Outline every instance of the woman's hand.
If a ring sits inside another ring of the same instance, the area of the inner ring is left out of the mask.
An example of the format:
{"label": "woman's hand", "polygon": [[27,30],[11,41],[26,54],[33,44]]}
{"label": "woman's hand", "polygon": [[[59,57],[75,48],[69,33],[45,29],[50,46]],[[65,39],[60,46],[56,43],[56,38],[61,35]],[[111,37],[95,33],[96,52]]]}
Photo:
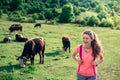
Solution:
{"label": "woman's hand", "polygon": [[93,61],[92,64],[95,66],[97,66],[103,62],[104,58],[102,53],[98,55],[98,60]]}
{"label": "woman's hand", "polygon": [[93,61],[92,63],[94,66],[98,66],[99,63],[97,61]]}
{"label": "woman's hand", "polygon": [[74,53],[72,56],[75,61],[79,64],[83,63],[83,61],[81,59],[77,58],[76,54]]}
{"label": "woman's hand", "polygon": [[78,64],[82,64],[83,62],[83,60],[78,60],[78,62],[77,60]]}

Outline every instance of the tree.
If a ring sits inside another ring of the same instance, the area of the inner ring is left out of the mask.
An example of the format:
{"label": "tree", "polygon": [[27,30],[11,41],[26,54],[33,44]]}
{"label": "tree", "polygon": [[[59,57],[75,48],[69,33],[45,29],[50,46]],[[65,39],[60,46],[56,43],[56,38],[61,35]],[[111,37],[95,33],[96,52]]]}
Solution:
{"label": "tree", "polygon": [[22,4],[23,0],[12,0],[12,2],[10,4],[10,10],[13,11],[15,10]]}
{"label": "tree", "polygon": [[73,10],[74,8],[74,13],[75,15],[79,15],[80,12],[79,7],[75,6],[74,6]]}
{"label": "tree", "polygon": [[107,18],[106,14],[108,14],[104,11],[99,13],[98,13],[97,17],[98,17],[100,21],[105,18]]}
{"label": "tree", "polygon": [[44,11],[44,15],[46,19],[51,20],[52,20],[54,15],[53,16],[52,9],[46,9],[46,11]]}
{"label": "tree", "polygon": [[100,13],[102,10],[103,12],[103,6],[99,5],[95,8],[95,12]]}
{"label": "tree", "polygon": [[92,26],[97,25],[95,26],[99,25],[99,19],[97,17],[93,16],[89,17],[89,18],[87,22],[87,25]]}
{"label": "tree", "polygon": [[113,23],[110,21],[108,20],[110,19],[104,19],[100,22],[99,26],[104,27],[113,27]]}
{"label": "tree", "polygon": [[68,3],[70,4],[63,5],[65,6],[62,8],[62,11],[60,15],[59,20],[60,22],[65,23],[71,22],[74,17],[73,7],[72,4]]}

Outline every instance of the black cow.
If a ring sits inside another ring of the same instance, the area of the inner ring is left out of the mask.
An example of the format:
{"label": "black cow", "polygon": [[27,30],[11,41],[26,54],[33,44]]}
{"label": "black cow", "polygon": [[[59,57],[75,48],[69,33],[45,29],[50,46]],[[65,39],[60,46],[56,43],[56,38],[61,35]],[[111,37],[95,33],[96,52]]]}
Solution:
{"label": "black cow", "polygon": [[11,40],[11,38],[9,37],[5,37],[3,40],[4,43],[10,42]]}
{"label": "black cow", "polygon": [[67,48],[69,48],[69,54],[71,52],[70,49],[70,38],[66,36],[62,37],[63,50],[66,52],[67,52]]}
{"label": "black cow", "polygon": [[29,39],[28,38],[24,38],[21,34],[17,34],[15,35],[16,41],[21,42],[25,42]]}
{"label": "black cow", "polygon": [[40,60],[40,64],[43,64],[44,62],[44,56],[45,46],[45,42],[43,38],[35,38],[31,40],[29,40],[25,43],[23,51],[21,56],[20,56],[16,59],[19,60],[20,65],[21,67],[25,67],[25,65],[28,58],[29,60],[29,57],[32,65],[34,64],[34,58],[37,53],[39,53]]}
{"label": "black cow", "polygon": [[22,33],[22,25],[18,24],[14,24],[12,25],[11,25],[9,29],[10,33],[16,31],[21,31]]}
{"label": "black cow", "polygon": [[40,27],[41,29],[41,25],[42,24],[39,23],[35,24],[34,29],[36,27]]}

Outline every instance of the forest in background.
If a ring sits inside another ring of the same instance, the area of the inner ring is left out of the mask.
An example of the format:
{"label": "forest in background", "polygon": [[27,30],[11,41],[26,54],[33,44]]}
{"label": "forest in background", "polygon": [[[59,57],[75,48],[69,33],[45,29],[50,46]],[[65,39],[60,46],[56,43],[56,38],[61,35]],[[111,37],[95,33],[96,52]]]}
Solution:
{"label": "forest in background", "polygon": [[7,20],[18,22],[26,23],[33,23],[37,20],[45,20],[52,21],[50,22],[54,24],[57,23],[73,23],[78,24],[84,26],[93,26],[110,27],[116,27],[120,25],[119,20],[120,22],[120,1],[118,0],[82,0],[0,0],[0,18],[2,18],[3,14],[6,14],[7,16]]}

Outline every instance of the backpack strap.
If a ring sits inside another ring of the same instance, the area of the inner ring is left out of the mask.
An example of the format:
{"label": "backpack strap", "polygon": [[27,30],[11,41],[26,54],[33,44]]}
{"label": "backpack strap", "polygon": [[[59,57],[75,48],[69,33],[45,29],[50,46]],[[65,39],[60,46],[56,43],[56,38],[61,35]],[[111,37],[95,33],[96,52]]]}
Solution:
{"label": "backpack strap", "polygon": [[81,61],[82,59],[82,45],[80,45],[79,54]]}
{"label": "backpack strap", "polygon": [[[93,70],[95,76],[96,75],[95,66],[93,66]],[[93,60],[95,61],[95,57]]]}
{"label": "backpack strap", "polygon": [[[82,45],[80,45],[79,52],[80,59],[82,60]],[[78,66],[78,73],[80,70],[80,63]]]}

